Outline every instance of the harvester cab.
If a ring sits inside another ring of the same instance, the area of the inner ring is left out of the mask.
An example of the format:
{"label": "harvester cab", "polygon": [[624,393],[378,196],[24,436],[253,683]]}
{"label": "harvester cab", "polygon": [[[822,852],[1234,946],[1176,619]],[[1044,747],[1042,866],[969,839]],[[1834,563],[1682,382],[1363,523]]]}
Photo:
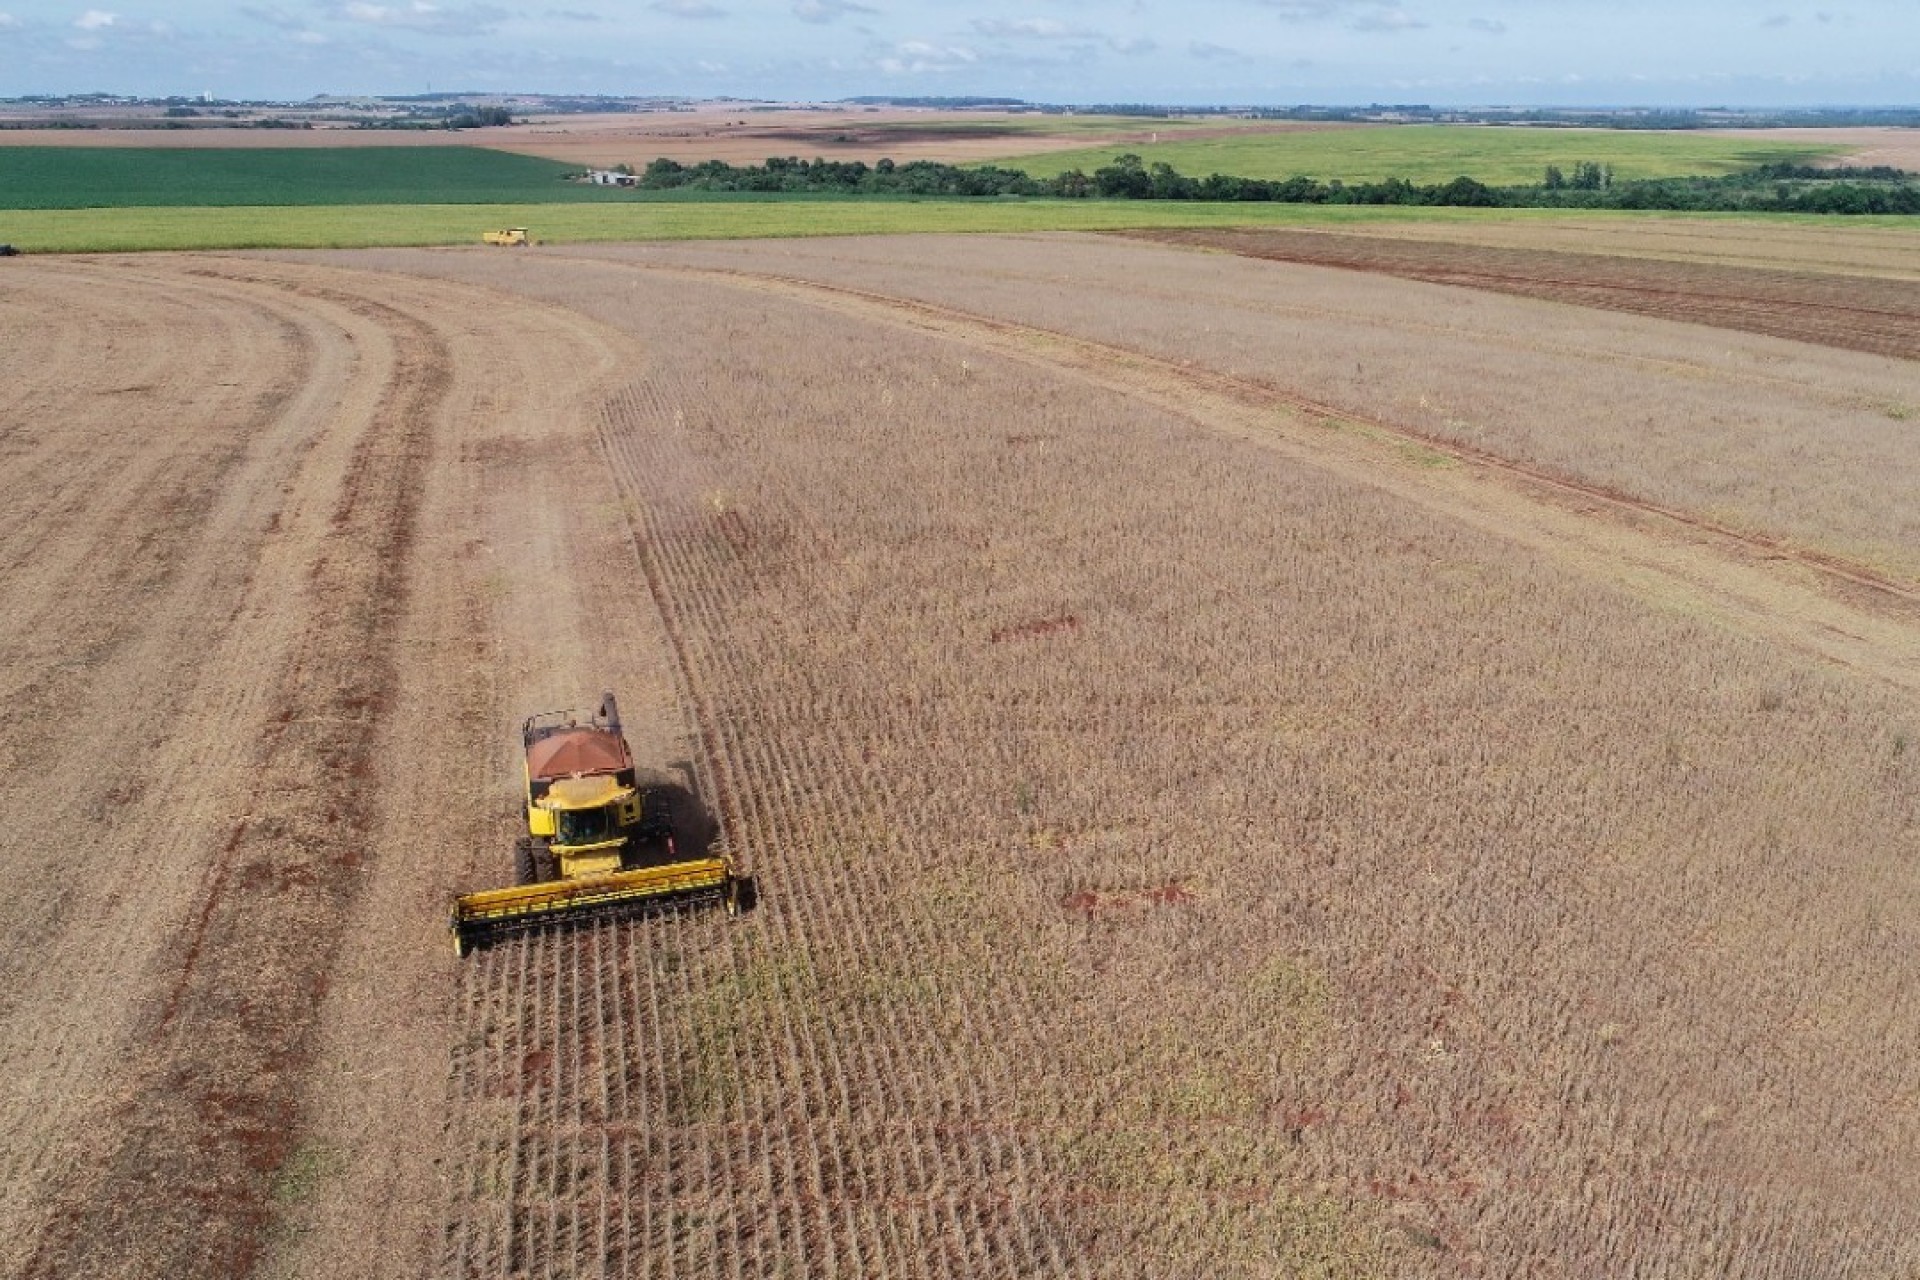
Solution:
{"label": "harvester cab", "polygon": [[528,718],[522,729],[526,790],[527,843],[536,857],[537,879],[571,878],[620,870],[632,844],[648,836],[670,836],[671,824],[642,801],[632,756],[624,739],[615,696],[609,691],[584,725],[575,712],[545,713]]}
{"label": "harvester cab", "polygon": [[731,914],[739,909],[751,887],[725,856],[683,857],[676,846],[671,818],[663,801],[640,788],[631,752],[624,738],[615,696],[607,691],[591,715],[570,711],[537,714],[523,722],[525,831],[515,843],[515,886],[468,895],[457,900],[452,920],[456,953],[502,934],[548,924],[708,900],[722,900]]}

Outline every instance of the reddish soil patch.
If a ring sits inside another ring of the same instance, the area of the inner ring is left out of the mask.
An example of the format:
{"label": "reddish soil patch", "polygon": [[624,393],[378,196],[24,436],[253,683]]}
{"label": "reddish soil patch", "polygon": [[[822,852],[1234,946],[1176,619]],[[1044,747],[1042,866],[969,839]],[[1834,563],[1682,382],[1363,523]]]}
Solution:
{"label": "reddish soil patch", "polygon": [[1093,919],[1098,915],[1124,912],[1143,907],[1154,908],[1179,906],[1195,901],[1195,896],[1186,882],[1174,881],[1146,888],[1111,890],[1083,889],[1069,894],[1061,900],[1061,909]]}
{"label": "reddish soil patch", "polygon": [[1920,359],[1920,287],[1905,281],[1834,277],[1813,273],[1445,243],[1422,243],[1318,232],[1250,230],[1148,230],[1121,234],[1168,243],[1203,247],[1264,259],[1354,270],[1677,320],[1908,359]]}
{"label": "reddish soil patch", "polygon": [[996,628],[990,633],[990,642],[996,644],[1019,640],[1040,638],[1050,635],[1077,632],[1082,624],[1076,614],[1062,614],[1048,617],[1029,620]]}

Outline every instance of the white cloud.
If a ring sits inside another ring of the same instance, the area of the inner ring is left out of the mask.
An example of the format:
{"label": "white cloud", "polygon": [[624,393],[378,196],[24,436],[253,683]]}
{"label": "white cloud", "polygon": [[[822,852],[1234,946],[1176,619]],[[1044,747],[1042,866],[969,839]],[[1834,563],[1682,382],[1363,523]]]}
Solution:
{"label": "white cloud", "polygon": [[704,20],[725,17],[727,11],[707,0],[653,0],[648,7],[655,11],[679,18]]}
{"label": "white cloud", "polygon": [[10,13],[0,12],[0,31],[18,29],[23,25],[19,19]]}
{"label": "white cloud", "polygon": [[1207,61],[1224,62],[1244,62],[1249,60],[1247,55],[1243,50],[1211,42],[1196,41],[1188,43],[1187,50],[1191,56]]}
{"label": "white cloud", "polygon": [[1398,31],[1424,28],[1429,24],[1415,18],[1404,9],[1385,0],[1259,0],[1266,7],[1272,9],[1280,20],[1290,23],[1310,23],[1343,21],[1353,30],[1365,32]]}
{"label": "white cloud", "polygon": [[110,12],[95,10],[88,10],[75,20],[73,26],[84,31],[97,31],[113,27],[119,20],[118,15]]}
{"label": "white cloud", "polygon": [[851,0],[793,0],[792,13],[803,21],[814,23],[830,23],[842,17],[854,14],[870,15],[880,12],[874,7]]}
{"label": "white cloud", "polygon": [[402,25],[409,16],[432,13],[432,5],[415,5],[413,11],[356,1],[345,5],[342,14],[348,19],[373,25]]}
{"label": "white cloud", "polygon": [[259,22],[285,30],[299,31],[306,26],[304,19],[289,10],[276,6],[243,6],[239,11],[245,16]]}
{"label": "white cloud", "polygon": [[1483,18],[1470,19],[1467,25],[1472,29],[1488,34],[1499,35],[1507,33],[1508,29],[1506,24],[1498,20]]}
{"label": "white cloud", "polygon": [[1355,6],[1352,0],[1260,0],[1268,7],[1274,10],[1283,21],[1294,22],[1322,21],[1352,10]]}
{"label": "white cloud", "polygon": [[374,3],[369,0],[348,0],[343,4],[335,4],[327,15],[337,20],[363,25],[428,34],[458,36],[490,36],[502,19],[508,16],[507,11],[485,4],[448,8],[427,0],[411,0],[403,4]]}
{"label": "white cloud", "polygon": [[938,58],[963,63],[972,63],[978,60],[977,55],[970,49],[964,46],[938,46],[922,41],[907,41],[898,46],[901,52],[912,56],[924,58]]}
{"label": "white cloud", "polygon": [[985,36],[998,38],[1051,39],[1085,38],[1096,33],[1049,18],[1001,19],[1000,18],[973,19],[972,25],[976,31]]}
{"label": "white cloud", "polygon": [[899,43],[892,54],[880,57],[875,64],[881,71],[889,75],[923,74],[961,69],[977,64],[980,56],[969,47],[957,45],[936,45],[926,41],[913,40]]}
{"label": "white cloud", "polygon": [[1365,32],[1387,32],[1422,29],[1429,25],[1399,8],[1391,8],[1357,16],[1349,25],[1353,30]]}

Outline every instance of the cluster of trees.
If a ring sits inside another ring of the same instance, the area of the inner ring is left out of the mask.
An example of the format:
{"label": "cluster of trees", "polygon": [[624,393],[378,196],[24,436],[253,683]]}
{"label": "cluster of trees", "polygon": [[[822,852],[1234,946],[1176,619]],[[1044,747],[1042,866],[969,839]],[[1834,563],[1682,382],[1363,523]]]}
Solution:
{"label": "cluster of trees", "polygon": [[758,166],[733,166],[717,160],[688,166],[670,159],[656,159],[641,173],[639,187],[656,190],[946,197],[1042,197],[1312,204],[1483,207],[1546,207],[1834,213],[1920,213],[1920,188],[1913,175],[1890,168],[1824,170],[1779,164],[1732,176],[1617,181],[1611,166],[1581,161],[1569,173],[1550,165],[1538,185],[1493,187],[1466,176],[1427,186],[1400,179],[1348,184],[1302,176],[1273,180],[1214,174],[1197,179],[1129,153],[1089,174],[1075,168],[1048,180],[1007,168],[958,166],[928,161],[896,163],[773,158]]}
{"label": "cluster of trees", "polygon": [[515,123],[511,109],[502,106],[450,107],[441,108],[415,108],[404,118],[373,118],[356,121],[354,128],[384,130],[413,130],[438,129],[455,130],[510,126]]}
{"label": "cluster of trees", "polygon": [[505,107],[493,106],[481,106],[464,110],[450,116],[444,126],[450,129],[458,129],[511,126],[514,122],[511,110]]}
{"label": "cluster of trees", "polygon": [[1920,184],[1912,173],[1888,167],[1821,169],[1785,164],[1763,166],[1752,171],[1720,177],[1690,177],[1614,182],[1609,170],[1597,186],[1567,182],[1556,188],[1550,179],[1539,188],[1514,188],[1503,192],[1514,206],[1696,211],[1817,213],[1822,214],[1920,214]]}
{"label": "cluster of trees", "polygon": [[1603,190],[1612,187],[1614,173],[1611,166],[1590,162],[1582,162],[1575,165],[1574,176],[1570,181],[1558,165],[1548,165],[1545,170],[1543,186],[1548,190]]}
{"label": "cluster of trees", "polygon": [[1046,180],[1035,180],[1022,171],[987,166],[972,168],[922,160],[898,165],[886,158],[872,164],[815,159],[771,158],[760,166],[735,166],[716,160],[688,166],[665,157],[651,161],[641,173],[639,187],[653,190],[680,189],[723,192],[738,192],[975,197],[1006,196],[1045,196],[1058,194]]}

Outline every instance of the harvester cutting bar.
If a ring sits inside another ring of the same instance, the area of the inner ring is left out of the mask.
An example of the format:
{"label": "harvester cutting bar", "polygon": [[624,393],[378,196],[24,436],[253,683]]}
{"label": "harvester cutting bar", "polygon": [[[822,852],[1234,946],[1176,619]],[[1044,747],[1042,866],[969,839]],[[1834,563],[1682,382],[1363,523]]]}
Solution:
{"label": "harvester cutting bar", "polygon": [[548,924],[569,923],[650,908],[676,907],[714,899],[724,900],[730,913],[737,908],[739,886],[727,858],[707,858],[620,871],[598,876],[551,881],[478,892],[457,899],[451,924],[456,954],[464,955],[468,949],[504,935]]}

